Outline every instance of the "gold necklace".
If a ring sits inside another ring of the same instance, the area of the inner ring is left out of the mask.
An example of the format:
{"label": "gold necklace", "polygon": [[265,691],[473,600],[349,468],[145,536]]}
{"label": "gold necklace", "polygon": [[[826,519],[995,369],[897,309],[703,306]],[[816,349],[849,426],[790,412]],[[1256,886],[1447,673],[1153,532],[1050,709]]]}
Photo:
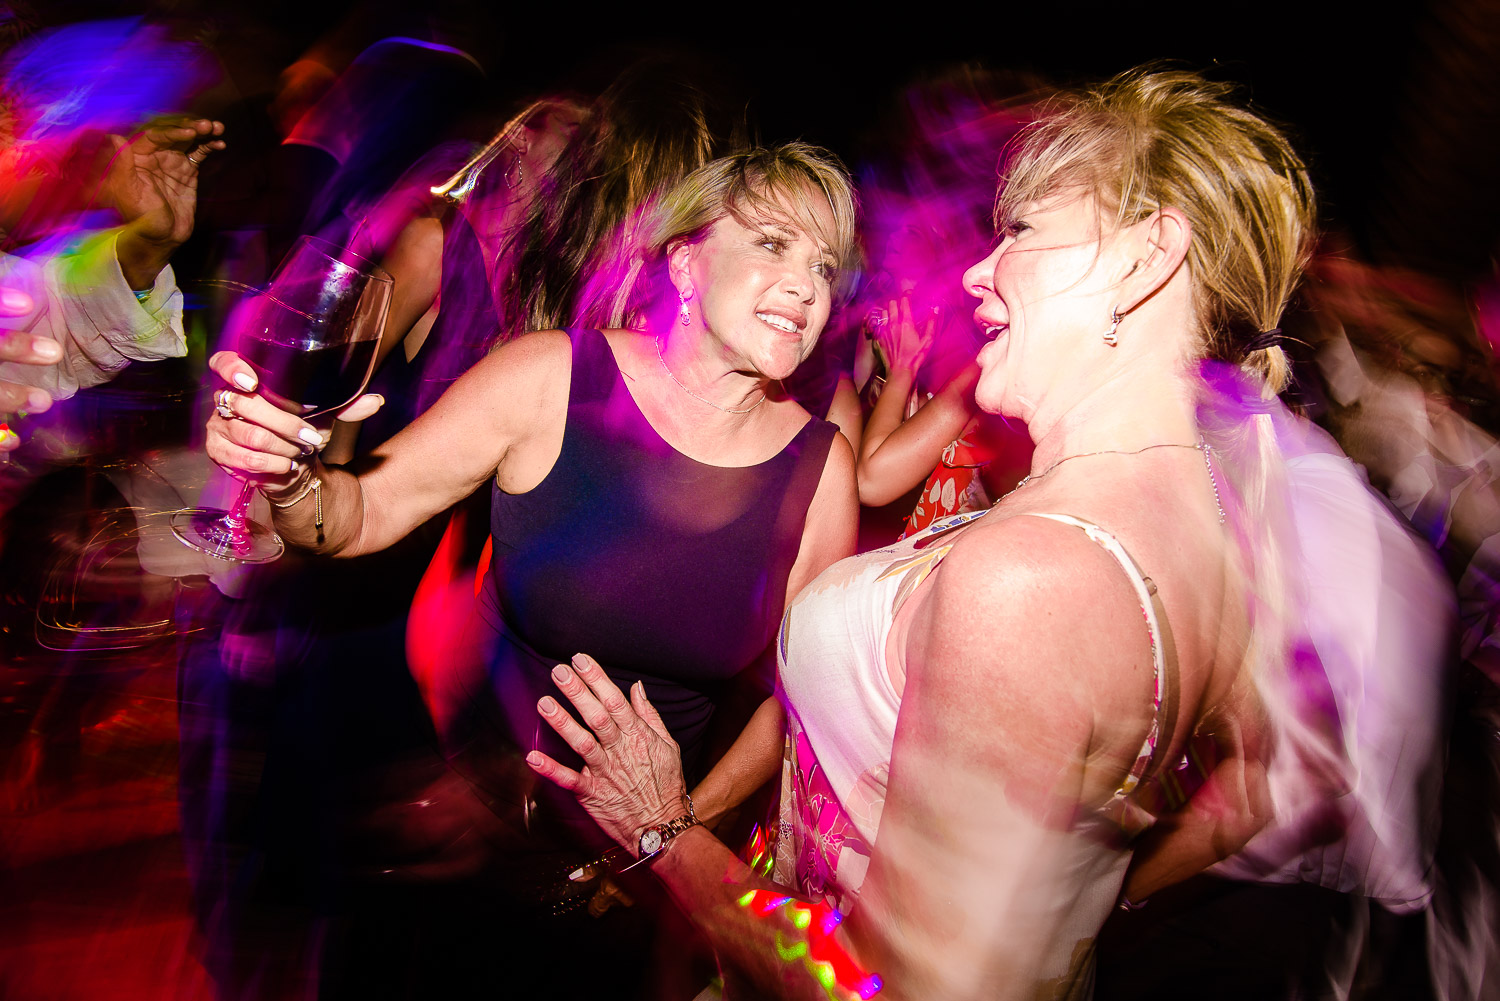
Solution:
{"label": "gold necklace", "polygon": [[1222,504],[1217,478],[1211,459],[1212,448],[1201,436],[1198,444],[1174,443],[1160,443],[1133,450],[1109,449],[1067,456],[1057,460],[1039,473],[1026,475],[1004,496],[1008,497],[1029,483],[1045,476],[1062,464],[1074,459],[1108,454],[1119,455],[1136,455],[1156,449],[1167,448],[1189,448],[1202,452],[1214,494],[1219,523],[1224,525],[1226,517]]}
{"label": "gold necklace", "polygon": [[733,414],[745,414],[750,413],[766,401],[766,396],[764,388],[762,398],[754,404],[747,408],[737,409],[722,407],[698,395],[677,379],[665,362],[660,346],[659,336],[654,336],[653,340],[661,367],[675,384],[691,397],[722,412]]}

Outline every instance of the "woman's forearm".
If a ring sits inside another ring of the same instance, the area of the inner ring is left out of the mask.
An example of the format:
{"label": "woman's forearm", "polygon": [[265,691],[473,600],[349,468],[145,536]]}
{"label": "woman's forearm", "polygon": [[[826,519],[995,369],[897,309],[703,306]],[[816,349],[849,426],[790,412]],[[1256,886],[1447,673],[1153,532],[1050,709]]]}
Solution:
{"label": "woman's forearm", "polygon": [[[703,932],[728,973],[746,978],[765,996],[792,999],[856,998],[873,971],[863,970],[852,952],[841,919],[826,905],[800,899],[789,889],[757,875],[707,830],[698,826],[682,833],[650,867],[682,909]],[[831,971],[837,984],[824,983]]]}
{"label": "woman's forearm", "polygon": [[340,466],[326,466],[315,458],[289,485],[262,489],[272,507],[273,524],[279,535],[289,544],[300,549],[323,554],[351,556],[359,554],[365,514],[363,490],[357,476]]}
{"label": "woman's forearm", "polygon": [[[858,486],[861,503],[874,506],[890,503],[924,481],[941,458],[943,449],[963,432],[972,415],[959,387],[946,387],[904,423],[899,418],[912,384],[910,374],[892,376],[868,424],[858,466]],[[887,408],[888,397],[894,394],[899,397]]]}
{"label": "woman's forearm", "polygon": [[729,750],[692,792],[693,803],[699,819],[710,826],[727,812],[735,808],[777,774],[782,760],[785,720],[784,710],[778,699],[773,696],[763,702]]}

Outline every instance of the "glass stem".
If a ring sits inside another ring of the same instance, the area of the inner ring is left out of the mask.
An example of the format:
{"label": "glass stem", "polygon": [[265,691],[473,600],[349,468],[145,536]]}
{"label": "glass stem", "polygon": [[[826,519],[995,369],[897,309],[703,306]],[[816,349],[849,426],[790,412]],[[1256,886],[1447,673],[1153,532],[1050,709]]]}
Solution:
{"label": "glass stem", "polygon": [[252,481],[246,481],[243,485],[237,499],[223,517],[223,524],[237,537],[247,535],[246,516],[249,503],[256,486]]}

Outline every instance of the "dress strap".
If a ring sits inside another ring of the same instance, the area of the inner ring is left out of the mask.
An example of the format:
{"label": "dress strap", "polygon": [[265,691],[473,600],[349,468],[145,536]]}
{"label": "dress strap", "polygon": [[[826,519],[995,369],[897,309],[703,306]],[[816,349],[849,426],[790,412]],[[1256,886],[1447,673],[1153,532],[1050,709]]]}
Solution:
{"label": "dress strap", "polygon": [[1147,735],[1135,762],[1124,781],[1102,811],[1129,834],[1150,825],[1152,818],[1129,800],[1157,757],[1158,747],[1164,731],[1169,737],[1174,727],[1177,708],[1177,659],[1175,645],[1163,605],[1154,582],[1143,571],[1116,537],[1093,523],[1068,515],[1028,511],[1029,516],[1043,518],[1078,528],[1115,559],[1131,582],[1144,616],[1152,650],[1154,679],[1153,712]]}
{"label": "dress strap", "polygon": [[607,400],[621,374],[608,340],[601,331],[592,328],[572,327],[567,329],[572,345],[572,371],[570,389],[570,405]]}

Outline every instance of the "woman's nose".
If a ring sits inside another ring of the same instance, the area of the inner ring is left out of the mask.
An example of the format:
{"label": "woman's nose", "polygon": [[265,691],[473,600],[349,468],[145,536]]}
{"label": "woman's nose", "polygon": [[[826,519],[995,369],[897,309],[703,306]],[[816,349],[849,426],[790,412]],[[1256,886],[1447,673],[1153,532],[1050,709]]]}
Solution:
{"label": "woman's nose", "polygon": [[796,298],[801,302],[810,304],[816,299],[816,284],[807,277],[798,275],[789,275],[783,282],[783,290]]}
{"label": "woman's nose", "polygon": [[990,256],[970,267],[964,274],[962,279],[964,290],[969,294],[977,298],[981,298],[988,292],[993,292],[993,282],[994,262],[999,252],[998,248]]}

